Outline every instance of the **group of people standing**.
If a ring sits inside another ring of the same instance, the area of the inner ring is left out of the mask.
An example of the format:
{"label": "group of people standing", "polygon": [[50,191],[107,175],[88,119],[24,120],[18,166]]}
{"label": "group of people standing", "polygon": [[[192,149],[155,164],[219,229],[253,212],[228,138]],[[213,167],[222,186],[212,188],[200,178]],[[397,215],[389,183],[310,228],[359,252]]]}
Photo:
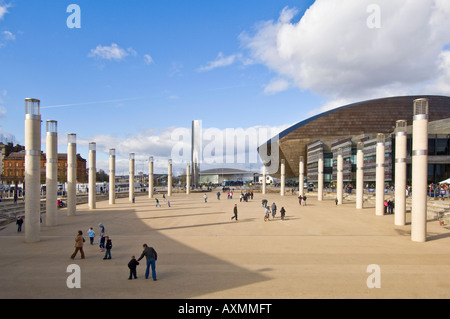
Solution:
{"label": "group of people standing", "polygon": [[[139,265],[139,261],[145,257],[147,262],[147,266],[145,274],[145,278],[148,279],[151,268],[152,273],[152,277],[155,282],[156,280],[156,266],[157,254],[156,250],[152,247],[148,246],[147,244],[143,244],[144,249],[138,260],[133,255],[127,265],[129,269],[129,275],[128,279],[131,280],[132,278],[137,279],[137,266]],[[101,252],[105,251],[104,259],[111,259],[112,240],[108,236],[104,236],[105,229],[102,223],[99,223],[100,230],[99,245]],[[70,257],[73,260],[76,256],[80,251],[80,258],[85,260],[85,254],[83,248],[85,241],[83,233],[80,229],[75,239],[75,249],[73,253]],[[94,244],[95,232],[91,226],[88,231],[88,235],[90,240],[90,244],[93,245]]]}
{"label": "group of people standing", "polygon": [[393,214],[394,212],[394,202],[390,200],[384,200],[384,214]]}
{"label": "group of people standing", "polygon": [[[112,240],[107,236],[105,236],[105,229],[103,224],[99,222],[100,231],[100,235],[98,240],[99,246],[101,252],[105,252],[104,259],[111,259]],[[81,259],[85,259],[85,256],[83,248],[85,241],[83,233],[80,229],[75,239],[75,250],[70,258],[73,259],[75,258],[78,252],[80,251]],[[87,232],[90,241],[90,245],[94,245],[95,232],[91,226]]]}
{"label": "group of people standing", "polygon": [[[264,221],[268,221],[271,213],[272,215],[272,219],[275,219],[276,214],[277,210],[277,207],[274,201],[270,208],[267,204],[267,200],[263,200],[263,207],[265,207],[265,212]],[[281,220],[284,220],[285,218],[285,210],[283,206],[280,211],[281,216]]]}
{"label": "group of people standing", "polygon": [[298,197],[299,203],[301,206],[306,206],[306,200],[307,198],[304,194],[303,196],[301,195]]}

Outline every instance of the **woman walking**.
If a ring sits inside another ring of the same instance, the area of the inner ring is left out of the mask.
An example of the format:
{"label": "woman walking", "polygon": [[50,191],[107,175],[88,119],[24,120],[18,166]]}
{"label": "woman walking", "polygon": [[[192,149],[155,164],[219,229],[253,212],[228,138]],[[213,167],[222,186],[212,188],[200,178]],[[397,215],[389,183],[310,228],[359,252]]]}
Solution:
{"label": "woman walking", "polygon": [[82,235],[83,234],[81,230],[79,230],[78,233],[77,237],[75,239],[75,250],[73,254],[71,255],[71,259],[74,259],[79,250],[81,254],[81,259],[85,259],[85,257],[83,249],[83,244],[85,240],[84,239]]}

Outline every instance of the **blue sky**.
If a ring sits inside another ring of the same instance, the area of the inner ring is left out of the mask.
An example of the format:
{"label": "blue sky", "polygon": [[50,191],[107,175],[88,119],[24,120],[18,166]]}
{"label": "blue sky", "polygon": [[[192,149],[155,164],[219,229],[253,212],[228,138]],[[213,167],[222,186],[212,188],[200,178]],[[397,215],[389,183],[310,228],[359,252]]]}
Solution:
{"label": "blue sky", "polygon": [[[167,131],[175,127],[190,128],[191,120],[202,119],[203,126],[220,129],[265,126],[281,129],[327,109],[359,100],[406,94],[449,94],[447,67],[450,63],[448,25],[449,1],[425,0],[415,5],[407,1],[378,1],[381,25],[377,28],[368,28],[366,20],[378,12],[367,10],[372,1],[345,0],[291,1],[246,0],[242,1],[171,0],[165,1],[142,0],[126,1],[75,0],[61,1],[0,0],[0,133],[14,135],[18,143],[24,144],[24,98],[31,97],[40,99],[42,120],[58,120],[59,151],[65,153],[66,133],[76,133],[80,142],[79,152],[87,159],[87,142],[98,142],[100,167],[106,169],[106,150],[114,146],[125,161],[132,140],[142,141],[142,146],[136,152],[142,159],[155,154],[162,159],[169,157]],[[68,29],[66,21],[70,14],[66,11],[69,4],[77,4],[81,10],[81,28]],[[417,43],[426,43],[430,47],[424,52],[412,52]],[[42,137],[46,133],[42,125]]]}

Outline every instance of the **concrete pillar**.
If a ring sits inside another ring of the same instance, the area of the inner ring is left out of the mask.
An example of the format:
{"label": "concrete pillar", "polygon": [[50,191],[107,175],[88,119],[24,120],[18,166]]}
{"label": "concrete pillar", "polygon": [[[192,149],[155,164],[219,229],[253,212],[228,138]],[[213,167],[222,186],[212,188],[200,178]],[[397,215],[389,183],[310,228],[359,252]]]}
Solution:
{"label": "concrete pillar", "polygon": [[299,166],[299,195],[302,196],[304,195],[304,157],[302,156],[300,157]]}
{"label": "concrete pillar", "polygon": [[428,99],[418,99],[414,101],[414,105],[412,156],[412,199],[411,222],[411,240],[417,242],[425,242],[427,233],[426,218],[427,220],[427,189],[428,155]]}
{"label": "concrete pillar", "polygon": [[358,142],[357,147],[357,162],[356,183],[356,208],[358,209],[363,209],[364,183],[364,143],[362,142]]}
{"label": "concrete pillar", "polygon": [[193,187],[196,188],[200,185],[199,165],[202,157],[202,124],[200,120],[193,120],[192,123],[192,132],[191,151],[191,155],[192,173],[191,175],[192,179]]}
{"label": "concrete pillar", "polygon": [[134,187],[135,167],[135,153],[130,153],[129,164],[129,201],[132,202],[134,201]]}
{"label": "concrete pillar", "polygon": [[115,204],[115,195],[116,191],[115,186],[115,170],[116,162],[115,164],[116,158],[115,149],[110,149],[109,152],[109,204],[111,205]]}
{"label": "concrete pillar", "polygon": [[153,198],[154,190],[153,192],[154,184],[154,159],[151,155],[149,158],[149,193],[148,197],[151,198]]}
{"label": "concrete pillar", "polygon": [[283,158],[281,161],[280,167],[281,179],[281,183],[280,194],[281,196],[285,196],[285,181],[285,161]]}
{"label": "concrete pillar", "polygon": [[342,148],[339,148],[337,155],[337,183],[336,187],[337,195],[338,205],[342,205],[343,203],[343,152]]}
{"label": "concrete pillar", "polygon": [[167,187],[167,194],[168,196],[172,196],[172,161],[170,158],[168,161],[168,170]]}
{"label": "concrete pillar", "polygon": [[264,164],[262,170],[262,194],[265,195],[266,193],[266,167]]}
{"label": "concrete pillar", "polygon": [[90,209],[95,209],[96,207],[96,143],[92,142],[93,143],[89,143],[89,170],[88,183],[89,187],[88,192],[88,205]]}
{"label": "concrete pillar", "polygon": [[68,134],[67,159],[67,216],[76,216],[76,195],[77,197],[76,190],[77,171],[76,148],[76,134]]}
{"label": "concrete pillar", "polygon": [[320,155],[319,153],[318,166],[318,201],[322,201],[323,199],[323,195],[324,177],[324,162],[323,153],[321,153]]}
{"label": "concrete pillar", "polygon": [[57,226],[57,204],[58,164],[57,139],[57,121],[46,121],[46,132],[46,226]]}
{"label": "concrete pillar", "polygon": [[190,173],[191,175],[190,170],[190,166],[188,163],[186,170],[186,194],[190,194],[190,186],[191,180]]}
{"label": "concrete pillar", "polygon": [[406,223],[406,191],[407,165],[406,161],[407,157],[407,122],[403,120],[396,121],[395,154],[395,201],[394,199],[395,206],[394,215],[395,225],[404,226]]}
{"label": "concrete pillar", "polygon": [[385,182],[385,138],[384,134],[377,134],[376,155],[376,216],[384,216],[384,204]]}
{"label": "concrete pillar", "polygon": [[36,99],[27,99],[25,101],[25,188],[25,218],[24,222],[25,226],[25,236],[26,242],[36,242],[40,241],[40,170],[41,148],[41,124],[40,101]]}

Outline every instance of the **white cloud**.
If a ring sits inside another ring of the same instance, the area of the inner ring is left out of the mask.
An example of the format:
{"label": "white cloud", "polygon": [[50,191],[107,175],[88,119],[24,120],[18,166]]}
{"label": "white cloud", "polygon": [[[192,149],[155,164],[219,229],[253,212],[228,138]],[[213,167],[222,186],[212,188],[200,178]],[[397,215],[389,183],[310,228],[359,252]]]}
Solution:
{"label": "white cloud", "polygon": [[450,51],[445,51],[440,54],[437,62],[438,74],[437,78],[431,83],[426,87],[426,90],[433,91],[439,94],[446,95],[450,94]]}
{"label": "white cloud", "polygon": [[152,64],[154,62],[152,57],[148,54],[145,54],[144,57],[144,62],[148,65]]}
{"label": "white cloud", "polygon": [[224,67],[231,65],[237,61],[242,59],[242,54],[238,53],[239,54],[233,54],[228,56],[224,56],[222,52],[219,52],[219,53],[215,60],[208,62],[205,66],[201,66],[198,70],[199,71],[209,71],[215,69],[215,68]]}
{"label": "white cloud", "polygon": [[440,0],[425,0],[419,1],[399,0],[395,1],[385,0],[375,1],[380,9],[381,28],[368,28],[367,21],[372,13],[366,10],[373,0],[316,0],[299,21],[293,21],[298,13],[296,9],[284,7],[277,21],[264,21],[256,25],[254,34],[242,33],[240,38],[245,48],[249,50],[251,58],[274,72],[274,79],[266,88],[266,92],[278,92],[288,88],[290,82],[302,90],[308,90],[327,99],[330,106],[333,101],[352,101],[401,94],[450,94],[449,78],[450,54],[443,49],[450,43],[450,1]]}
{"label": "white cloud", "polygon": [[3,38],[6,40],[15,40],[15,36],[12,32],[8,31],[3,31]]}
{"label": "white cloud", "polygon": [[[128,159],[130,153],[135,153],[136,161],[140,166],[139,170],[148,171],[148,162],[149,156],[153,156],[155,160],[155,171],[161,173],[167,172],[167,160],[172,157],[174,170],[183,171],[190,160],[191,144],[191,128],[169,127],[159,130],[149,130],[124,137],[105,135],[99,135],[83,139],[77,138],[77,144],[86,145],[90,142],[96,142],[97,152],[108,153],[110,148],[115,148],[117,161],[116,166],[116,171],[128,172]],[[201,165],[202,169],[217,167],[238,166],[244,168],[257,168],[259,159],[256,148],[292,124],[275,127],[259,126],[247,128],[238,128],[220,129],[203,127],[203,161]],[[227,147],[233,146],[233,142],[235,147],[228,148],[228,152],[232,151],[233,163],[224,158],[218,158],[219,154],[227,157]],[[108,171],[108,161],[99,162],[97,167]],[[213,154],[210,152],[215,150],[216,145],[223,146],[226,151]],[[219,140],[223,139],[224,143],[214,144]],[[232,135],[227,135],[230,131]]]}
{"label": "white cloud", "polygon": [[8,13],[8,10],[7,10],[11,5],[6,4],[2,5],[0,3],[0,20],[2,20],[5,14]]}
{"label": "white cloud", "polygon": [[0,33],[0,47],[6,46],[6,43],[9,41],[14,41],[16,38],[14,34],[12,32],[8,31],[4,31]]}
{"label": "white cloud", "polygon": [[91,50],[89,54],[89,57],[97,57],[102,59],[119,61],[130,55],[134,56],[138,54],[137,53],[134,49],[130,48],[126,50],[120,47],[116,44],[112,42],[111,46],[104,46],[98,45],[96,48]]}
{"label": "white cloud", "polygon": [[283,91],[287,89],[292,86],[291,85],[290,82],[285,79],[281,79],[274,79],[265,87],[264,92],[267,94],[274,94]]}

